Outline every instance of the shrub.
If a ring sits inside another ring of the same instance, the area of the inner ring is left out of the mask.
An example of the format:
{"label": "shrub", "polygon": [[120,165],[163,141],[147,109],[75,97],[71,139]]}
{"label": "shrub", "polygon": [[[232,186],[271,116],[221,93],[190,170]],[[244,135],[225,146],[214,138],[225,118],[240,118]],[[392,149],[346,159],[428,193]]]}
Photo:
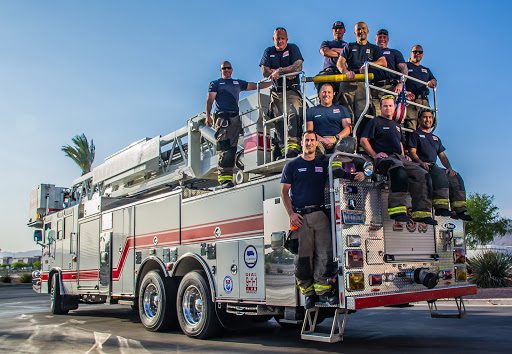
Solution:
{"label": "shrub", "polygon": [[5,275],[1,277],[0,280],[1,282],[6,283],[11,283],[12,281],[12,277],[8,275]]}
{"label": "shrub", "polygon": [[20,282],[23,283],[31,283],[32,281],[32,275],[29,273],[23,273],[20,277]]}
{"label": "shrub", "polygon": [[472,273],[470,276],[471,281],[478,286],[482,288],[501,287],[505,287],[512,286],[512,253],[505,253],[494,251],[487,251],[472,258],[468,259],[468,265],[471,269]]}

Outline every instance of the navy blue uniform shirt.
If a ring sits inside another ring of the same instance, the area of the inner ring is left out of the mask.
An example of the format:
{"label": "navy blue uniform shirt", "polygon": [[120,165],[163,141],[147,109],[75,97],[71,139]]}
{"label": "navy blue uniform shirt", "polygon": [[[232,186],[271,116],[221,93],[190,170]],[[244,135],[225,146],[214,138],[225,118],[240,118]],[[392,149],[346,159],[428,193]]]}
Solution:
{"label": "navy blue uniform shirt", "polygon": [[[382,50],[383,55],[387,61],[387,68],[400,72],[398,64],[405,63],[405,61],[401,52],[395,49],[386,48]],[[383,70],[376,70],[374,73],[374,81],[398,79],[400,77],[396,75]]]}
{"label": "navy blue uniform shirt", "polygon": [[329,107],[325,107],[321,105],[316,105],[318,106],[308,108],[306,113],[307,121],[309,122],[313,122],[315,132],[322,137],[329,136],[334,136],[340,132],[343,128],[341,119],[350,118],[350,114],[344,106],[338,105],[332,105]]}
{"label": "navy blue uniform shirt", "polygon": [[[408,71],[408,75],[415,78],[427,82],[435,78],[429,69],[421,65],[414,65],[413,63],[407,62]],[[424,85],[409,79],[406,83],[406,89],[416,95],[416,96],[421,95],[425,95],[425,96],[429,94],[429,89]]]}
{"label": "navy blue uniform shirt", "polygon": [[239,111],[239,107],[238,105],[240,92],[247,90],[248,82],[242,80],[232,79],[226,79],[220,78],[220,79],[210,82],[208,92],[216,92],[217,94],[215,98],[215,112],[224,111]]}
{"label": "navy blue uniform shirt", "polygon": [[313,205],[320,206],[324,204],[324,194],[325,184],[328,177],[328,161],[316,158],[308,162],[300,156],[285,164],[282,175],[281,183],[290,184],[290,196],[292,203],[293,209],[301,209],[307,206]]}
{"label": "navy blue uniform shirt", "polygon": [[421,161],[431,163],[436,163],[438,155],[445,150],[440,139],[436,135],[419,130],[415,130],[410,134],[408,143],[408,147],[417,148],[417,154]]}
{"label": "navy blue uniform shirt", "polygon": [[[346,60],[348,70],[354,72],[358,75],[360,67],[367,61],[373,62],[377,60],[383,56],[382,50],[379,46],[372,44],[368,42],[364,45],[361,45],[356,42],[346,44],[341,54]],[[370,68],[368,72],[375,72],[375,70]]]}
{"label": "navy blue uniform shirt", "polygon": [[[281,67],[287,67],[291,65],[298,60],[303,60],[301,53],[297,45],[290,43],[288,43],[286,47],[283,51],[278,51],[274,46],[266,48],[264,52],[261,60],[259,66],[265,66],[271,69],[277,69]],[[293,79],[286,79],[288,89],[294,84],[298,90],[300,88],[300,81],[298,75]],[[283,79],[279,78],[278,80],[273,80],[273,87],[282,89],[282,85]]]}
{"label": "navy blue uniform shirt", "polygon": [[[322,48],[326,48],[330,49],[335,48],[341,48],[343,49],[347,44],[348,43],[342,40],[333,40],[331,41],[323,41],[320,47],[320,49]],[[339,58],[334,58],[324,57],[324,60],[323,69],[333,66],[336,67],[337,62]]]}
{"label": "navy blue uniform shirt", "polygon": [[389,155],[393,153],[402,154],[402,146],[405,142],[405,138],[403,133],[399,124],[393,120],[388,119],[378,116],[369,122],[368,122],[362,135],[362,137],[368,138],[372,149],[377,153],[383,152]]}

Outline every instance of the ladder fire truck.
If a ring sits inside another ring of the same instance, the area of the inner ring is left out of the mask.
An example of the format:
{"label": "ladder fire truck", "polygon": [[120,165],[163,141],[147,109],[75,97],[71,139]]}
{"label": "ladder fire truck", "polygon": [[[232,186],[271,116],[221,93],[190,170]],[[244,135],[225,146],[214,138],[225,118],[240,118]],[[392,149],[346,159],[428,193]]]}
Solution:
{"label": "ladder fire truck", "polygon": [[[353,151],[332,153],[325,204],[331,212],[333,257],[338,269],[332,280],[339,296],[339,306],[320,305],[304,311],[304,298],[295,285],[293,255],[284,246],[290,222],[280,197],[280,176],[286,160],[271,161],[270,144],[275,119],[286,119],[288,113],[270,120],[265,116],[270,101],[268,90],[259,90],[239,102],[244,131],[237,156],[236,187],[228,189],[218,189],[216,178],[217,155],[213,130],[204,125],[205,113],[189,118],[186,126],[167,135],[139,140],[105,159],[104,163],[74,181],[70,189],[42,183],[31,192],[29,227],[35,227],[34,238],[43,248],[42,269],[35,275],[34,290],[51,294],[51,313],[64,314],[84,303],[100,303],[130,305],[139,312],[141,321],[147,330],[156,331],[179,327],[189,337],[206,338],[216,335],[233,318],[244,321],[274,318],[282,324],[302,324],[302,339],[330,342],[341,341],[348,314],[360,309],[427,300],[432,317],[466,317],[462,296],[476,293],[476,286],[468,283],[465,253],[464,221],[435,216],[439,226],[394,222],[387,213],[387,186],[386,177],[374,174],[361,183],[332,178],[332,161],[339,160],[346,164],[357,162],[371,166],[370,159]],[[372,63],[365,63],[365,74],[357,75],[356,80],[365,80],[367,93],[365,115],[369,117],[371,90],[387,91],[370,84],[368,70]],[[438,313],[435,300],[454,297],[457,309],[455,314]],[[345,75],[308,78],[301,72],[304,93],[307,81],[346,81]],[[317,324],[326,318],[333,318],[329,333],[322,333]],[[315,101],[304,94],[304,109]],[[434,104],[432,110],[437,115],[434,88]]]}

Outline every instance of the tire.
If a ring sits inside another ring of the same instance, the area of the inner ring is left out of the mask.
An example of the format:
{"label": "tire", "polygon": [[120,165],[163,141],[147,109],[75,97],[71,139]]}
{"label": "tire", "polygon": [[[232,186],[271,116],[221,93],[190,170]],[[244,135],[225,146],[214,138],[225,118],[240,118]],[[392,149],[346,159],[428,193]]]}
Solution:
{"label": "tire", "polygon": [[176,317],[176,308],[175,304],[176,294],[176,288],[173,279],[166,278],[158,271],[152,270],[145,275],[139,289],[138,303],[139,317],[144,327],[149,331],[163,331],[177,326]]}
{"label": "tire", "polygon": [[181,329],[188,337],[203,339],[209,338],[218,334],[222,327],[217,316],[215,309],[215,305],[211,299],[211,291],[204,272],[200,271],[193,271],[184,276],[180,284],[178,291],[177,307],[178,311],[178,318]]}
{"label": "tire", "polygon": [[63,310],[63,296],[60,292],[60,284],[59,277],[58,273],[54,273],[52,277],[51,296],[50,309],[51,313],[56,315],[67,314],[69,310]]}

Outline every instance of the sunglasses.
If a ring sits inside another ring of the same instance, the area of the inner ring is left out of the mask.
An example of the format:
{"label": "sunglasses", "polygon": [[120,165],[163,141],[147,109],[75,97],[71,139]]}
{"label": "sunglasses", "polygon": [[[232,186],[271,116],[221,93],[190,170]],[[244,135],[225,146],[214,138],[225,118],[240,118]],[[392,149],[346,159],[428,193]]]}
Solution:
{"label": "sunglasses", "polygon": [[423,54],[423,51],[417,50],[413,50],[412,53],[419,54]]}
{"label": "sunglasses", "polygon": [[395,96],[391,95],[386,95],[382,97],[381,98],[380,100],[382,101],[386,99],[391,99],[395,100]]}
{"label": "sunglasses", "polygon": [[221,67],[222,70],[230,70],[233,68],[231,67]]}

